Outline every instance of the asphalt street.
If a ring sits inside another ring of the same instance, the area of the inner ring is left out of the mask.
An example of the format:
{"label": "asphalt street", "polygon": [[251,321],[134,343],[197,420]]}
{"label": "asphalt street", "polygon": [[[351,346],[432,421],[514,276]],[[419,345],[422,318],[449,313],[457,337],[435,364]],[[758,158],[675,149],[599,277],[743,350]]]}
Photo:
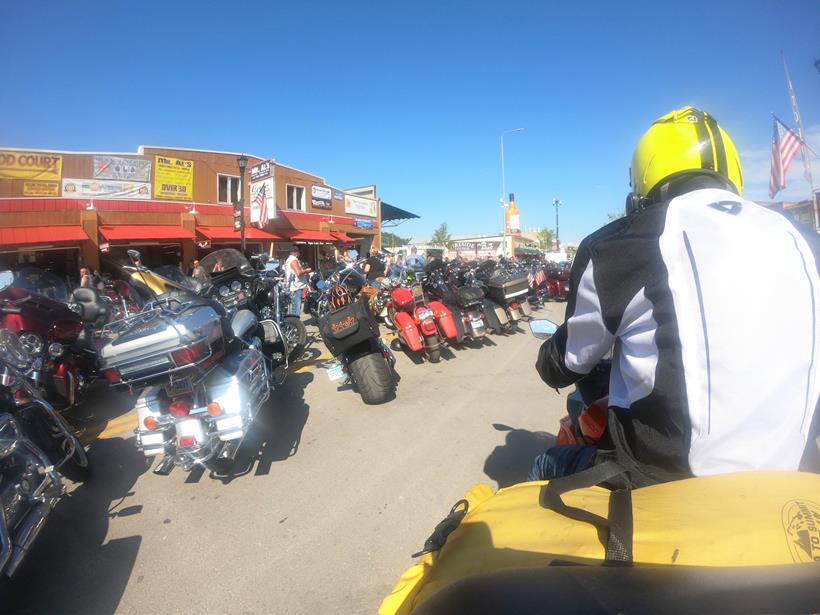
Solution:
{"label": "asphalt street", "polygon": [[[167,477],[152,473],[155,462],[136,450],[132,433],[136,421],[128,412],[132,400],[127,393],[100,389],[88,403],[86,433],[94,475],[89,483],[77,486],[61,501],[15,581],[3,611],[41,613],[345,613],[373,613],[435,526],[474,483],[484,482],[495,488],[524,480],[535,456],[551,443],[564,409],[564,396],[542,384],[533,367],[540,342],[531,336],[525,323],[519,333],[488,337],[481,346],[447,351],[440,364],[417,363],[398,351],[398,398],[384,406],[365,406],[353,390],[328,381],[326,354],[320,342],[313,345],[261,413],[240,452],[235,475],[225,479],[176,469]],[[565,304],[549,304],[534,315],[561,322]]]}

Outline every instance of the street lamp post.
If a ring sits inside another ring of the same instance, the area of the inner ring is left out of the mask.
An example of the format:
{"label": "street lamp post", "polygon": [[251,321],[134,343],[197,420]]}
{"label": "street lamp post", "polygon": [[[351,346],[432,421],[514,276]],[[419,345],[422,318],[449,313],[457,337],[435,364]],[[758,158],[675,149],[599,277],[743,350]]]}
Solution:
{"label": "street lamp post", "polygon": [[244,195],[245,197],[244,182],[245,170],[249,159],[243,154],[236,158],[240,173],[240,186],[239,213],[238,217],[241,242],[241,252],[245,255],[246,247],[245,227],[244,210]]}
{"label": "street lamp post", "polygon": [[504,131],[501,133],[500,142],[501,166],[501,196],[500,200],[502,211],[503,245],[502,243],[502,256],[506,256],[506,240],[507,236],[506,229],[506,216],[504,211],[505,205],[505,201],[504,199],[506,194],[505,175],[504,142],[504,136],[507,134],[524,132],[525,128],[517,128]]}
{"label": "street lamp post", "polygon": [[558,209],[562,202],[558,198],[554,198],[553,203],[555,207],[556,223],[556,231],[555,235],[556,243],[556,252],[560,252],[559,222],[559,216]]}

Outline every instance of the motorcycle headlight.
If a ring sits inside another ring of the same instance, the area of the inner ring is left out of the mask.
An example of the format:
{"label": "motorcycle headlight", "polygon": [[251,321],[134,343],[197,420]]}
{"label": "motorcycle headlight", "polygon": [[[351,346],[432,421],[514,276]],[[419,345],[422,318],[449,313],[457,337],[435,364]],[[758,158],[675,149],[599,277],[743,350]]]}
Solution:
{"label": "motorcycle headlight", "polygon": [[64,351],[64,346],[60,343],[56,342],[50,344],[48,348],[48,352],[50,357],[55,359],[61,356]]}
{"label": "motorcycle headlight", "polygon": [[221,297],[225,297],[229,295],[230,291],[228,287],[226,286],[220,286],[218,290],[218,292]]}
{"label": "motorcycle headlight", "polygon": [[231,291],[236,292],[241,291],[242,287],[241,283],[237,280],[236,280],[231,283],[230,288]]}
{"label": "motorcycle headlight", "polygon": [[33,356],[40,355],[44,349],[44,341],[38,334],[31,332],[20,333],[18,336],[23,347],[27,352],[28,354]]}

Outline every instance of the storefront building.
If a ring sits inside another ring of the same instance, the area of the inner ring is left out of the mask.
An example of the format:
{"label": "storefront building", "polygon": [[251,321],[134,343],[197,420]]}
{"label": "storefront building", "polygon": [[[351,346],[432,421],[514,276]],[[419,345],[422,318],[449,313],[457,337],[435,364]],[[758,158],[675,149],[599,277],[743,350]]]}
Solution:
{"label": "storefront building", "polygon": [[240,234],[234,230],[233,208],[243,195],[247,249],[282,256],[295,246],[312,266],[334,258],[337,250],[354,247],[361,253],[379,246],[381,204],[372,185],[366,193],[345,191],[327,184],[322,177],[249,154],[243,178],[237,153],[148,146],[140,146],[136,153],[51,152],[14,149],[0,150],[0,269],[33,262],[72,277],[82,264],[95,269],[105,266],[106,259],[125,259],[125,249],[138,247],[146,265],[179,264],[186,270],[192,260],[221,247],[240,247]]}

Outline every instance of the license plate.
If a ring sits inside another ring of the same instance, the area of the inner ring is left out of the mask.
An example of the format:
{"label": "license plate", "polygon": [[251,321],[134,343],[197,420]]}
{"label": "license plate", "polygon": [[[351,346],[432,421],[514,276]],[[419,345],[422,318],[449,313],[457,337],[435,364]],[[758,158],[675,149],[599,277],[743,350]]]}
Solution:
{"label": "license plate", "polygon": [[418,317],[420,321],[425,319],[433,316],[433,314],[432,310],[428,309],[421,311],[418,313]]}
{"label": "license plate", "polygon": [[327,372],[329,380],[332,382],[339,380],[346,377],[343,365],[340,364],[328,369]]}

